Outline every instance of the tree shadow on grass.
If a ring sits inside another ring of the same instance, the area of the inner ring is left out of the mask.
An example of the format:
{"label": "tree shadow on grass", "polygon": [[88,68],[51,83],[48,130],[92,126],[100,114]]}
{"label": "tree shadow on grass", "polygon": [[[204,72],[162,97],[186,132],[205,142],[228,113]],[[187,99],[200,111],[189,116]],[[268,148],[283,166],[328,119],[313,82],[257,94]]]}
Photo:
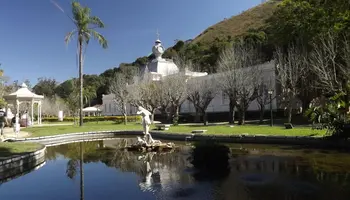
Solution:
{"label": "tree shadow on grass", "polygon": [[9,148],[5,147],[0,147],[0,161],[3,160],[3,157],[8,157],[14,155]]}

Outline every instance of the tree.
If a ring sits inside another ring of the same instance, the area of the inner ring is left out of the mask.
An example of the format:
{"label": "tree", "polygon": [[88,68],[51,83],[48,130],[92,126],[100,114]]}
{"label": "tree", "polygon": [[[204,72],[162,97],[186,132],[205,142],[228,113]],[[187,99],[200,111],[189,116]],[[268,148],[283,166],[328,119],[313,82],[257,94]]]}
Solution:
{"label": "tree", "polygon": [[217,85],[215,80],[213,76],[207,76],[203,77],[199,77],[190,79],[187,82],[187,97],[189,101],[193,104],[196,111],[197,117],[200,113],[203,117],[203,123],[205,126],[208,124],[206,111],[209,105],[216,95],[217,91],[216,85]]}
{"label": "tree", "polygon": [[126,126],[127,122],[127,103],[129,102],[129,98],[128,85],[127,79],[124,74],[120,73],[117,73],[110,83],[110,89],[109,87],[110,93],[114,95],[114,101],[117,108],[122,114],[124,117],[124,123]]}
{"label": "tree", "polygon": [[77,42],[78,42],[79,72],[79,84],[80,88],[79,103],[79,125],[82,126],[83,124],[83,48],[87,46],[89,42],[91,37],[94,37],[104,49],[108,47],[108,43],[104,36],[95,30],[97,28],[104,28],[105,25],[99,17],[90,15],[90,8],[81,6],[79,2],[73,1],[71,5],[72,7],[72,17],[69,17],[75,25],[75,29],[68,33],[65,37],[65,42],[67,45],[76,33],[78,37]]}
{"label": "tree", "polygon": [[[0,97],[2,97],[6,92],[6,85],[5,85],[8,81],[9,79],[10,78],[4,75],[4,70],[0,69]],[[1,62],[0,65],[1,67]]]}
{"label": "tree", "polygon": [[19,87],[18,82],[18,80],[16,80],[11,83],[13,84],[5,85],[4,89],[4,93],[7,94],[17,91]]}
{"label": "tree", "polygon": [[45,98],[53,98],[55,95],[55,90],[57,86],[57,81],[54,79],[42,77],[40,78],[38,78],[38,82],[33,88],[33,92],[37,94],[41,94],[45,96]]}
{"label": "tree", "polygon": [[287,113],[287,123],[291,123],[293,107],[298,104],[298,100],[297,95],[299,94],[300,90],[298,86],[301,79],[306,66],[307,66],[307,61],[304,56],[304,52],[300,49],[298,49],[292,44],[285,53],[280,47],[275,53],[277,77],[277,80],[282,90],[281,93],[281,98],[282,102],[285,106]]}
{"label": "tree", "polygon": [[172,114],[171,112],[172,120],[173,124],[176,125],[178,124],[180,107],[182,104],[186,99],[186,91],[187,87],[186,82],[187,82],[187,78],[183,73],[179,73],[166,77],[162,83],[163,87],[163,88],[166,93],[165,95],[168,97],[171,109],[172,109]]}
{"label": "tree", "polygon": [[263,123],[265,111],[265,106],[272,103],[272,100],[276,98],[275,97],[270,99],[268,92],[268,91],[273,89],[275,88],[272,83],[272,82],[271,78],[269,82],[267,82],[262,76],[261,79],[258,84],[257,91],[257,95],[256,100],[258,104],[260,112],[260,119],[259,123]]}
{"label": "tree", "polygon": [[42,112],[43,116],[57,116],[59,110],[60,111],[67,111],[67,107],[64,102],[63,100],[58,97],[54,97],[52,98],[46,98],[42,100]]}
{"label": "tree", "polygon": [[89,104],[87,105],[91,106],[91,103],[92,99],[96,97],[96,91],[95,87],[88,85],[90,86],[85,86],[84,88],[83,95],[85,100],[85,104]]}
{"label": "tree", "polygon": [[[314,42],[313,49],[311,52],[310,60],[311,68],[318,77],[318,79],[316,87],[325,90],[333,95],[336,91],[343,90],[344,83],[342,79],[349,80],[350,76],[349,69],[346,65],[346,59],[348,52],[346,52],[349,47],[349,43],[345,40],[343,48],[343,52],[340,51],[341,47],[337,44],[337,40],[336,36],[332,33],[327,33]],[[345,63],[343,64],[338,62],[343,54]]]}
{"label": "tree", "polygon": [[77,79],[76,81],[72,81],[72,91],[69,95],[65,100],[65,102],[70,112],[71,112],[75,123],[75,119],[77,112],[77,111],[79,107],[79,90],[78,83]]}
{"label": "tree", "polygon": [[152,74],[150,73],[146,73],[141,76],[136,77],[136,79],[133,85],[129,86],[130,98],[130,104],[137,107],[137,106],[141,106],[148,110],[152,113],[151,120],[153,123],[154,119],[154,114],[156,110],[157,109],[167,107],[169,104],[169,99],[167,95],[166,94],[166,90],[162,89],[164,88],[162,82],[158,80],[159,81],[152,79],[154,78]]}
{"label": "tree", "polygon": [[[323,91],[326,96],[333,96],[338,93],[344,94],[345,107],[349,108],[350,104],[350,71],[349,73],[350,65],[350,42],[348,38],[339,36],[334,33],[330,32],[323,35],[319,39],[314,42],[313,49],[310,56],[311,69],[312,69],[317,78],[317,87]],[[341,114],[346,115],[346,111]]]}
{"label": "tree", "polygon": [[258,78],[259,72],[256,67],[252,67],[257,61],[257,54],[253,46],[249,45],[246,45],[242,42],[237,42],[233,47],[225,49],[221,54],[217,65],[219,85],[224,93],[228,96],[229,100],[229,111],[230,115],[229,122],[234,125],[234,121],[235,113],[234,111],[236,107],[240,112],[240,124],[244,124],[245,118],[245,113],[248,108],[249,104],[256,98],[258,82]]}

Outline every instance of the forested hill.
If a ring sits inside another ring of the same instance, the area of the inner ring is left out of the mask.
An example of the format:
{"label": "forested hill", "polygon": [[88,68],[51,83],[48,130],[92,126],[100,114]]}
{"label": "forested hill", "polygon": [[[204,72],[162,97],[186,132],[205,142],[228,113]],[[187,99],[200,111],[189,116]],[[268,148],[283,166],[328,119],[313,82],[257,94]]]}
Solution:
{"label": "forested hill", "polygon": [[[324,33],[335,32],[335,42],[340,44],[345,39],[349,39],[350,28],[350,5],[349,0],[270,0],[265,3],[211,26],[192,40],[183,41],[179,41],[172,47],[168,48],[164,54],[164,58],[174,58],[185,55],[187,59],[191,59],[193,63],[200,67],[200,70],[212,73],[216,73],[216,63],[222,50],[236,42],[242,42],[256,46],[260,52],[260,58],[261,62],[271,59],[276,46],[284,49],[291,44],[311,50],[313,45]],[[108,88],[110,83],[110,79],[114,77],[116,73],[126,73],[129,77],[133,73],[133,69],[146,64],[153,56],[137,58],[134,63],[122,63],[117,67],[107,70],[99,75],[86,75],[84,78],[84,92],[88,99],[95,99],[91,104],[101,103],[102,94],[108,93]],[[63,98],[68,98],[73,91],[73,81],[69,80],[59,85],[53,84],[53,80],[43,79],[32,89],[39,94],[44,94],[49,97],[55,94]]]}
{"label": "forested hill", "polygon": [[257,30],[266,27],[266,21],[273,13],[276,8],[279,1],[268,1],[264,3],[250,9],[240,14],[224,20],[208,28],[203,32],[196,37],[193,41],[195,43],[211,43],[215,42],[216,38],[220,38],[219,39],[231,37],[232,38],[244,35],[248,33],[253,30]]}

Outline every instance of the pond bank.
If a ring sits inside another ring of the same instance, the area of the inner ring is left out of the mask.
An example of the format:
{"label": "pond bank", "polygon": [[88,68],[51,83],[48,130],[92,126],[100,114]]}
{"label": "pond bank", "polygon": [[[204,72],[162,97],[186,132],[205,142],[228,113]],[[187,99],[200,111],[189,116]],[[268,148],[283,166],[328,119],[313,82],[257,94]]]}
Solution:
{"label": "pond bank", "polygon": [[11,143],[5,142],[0,144],[0,156],[1,154],[0,163],[0,183],[5,182],[14,178],[29,171],[45,162],[45,154],[46,146],[36,143],[17,143],[19,142]]}
{"label": "pond bank", "polygon": [[[179,141],[186,141],[190,142],[195,141],[212,141],[224,143],[240,143],[263,144],[293,145],[297,145],[310,146],[320,148],[350,148],[350,142],[347,140],[329,140],[323,137],[299,136],[282,136],[260,135],[247,135],[243,134],[239,135],[215,134],[199,134],[177,133],[170,133],[162,131],[151,131],[152,137],[156,139],[170,140]],[[34,137],[31,138],[15,139],[11,141],[24,142],[37,142],[46,145],[53,145],[63,143],[76,142],[80,141],[84,139],[92,139],[105,138],[119,136],[139,136],[143,135],[142,131],[136,130],[117,130],[113,131],[103,131],[85,132],[71,133],[48,136]]]}

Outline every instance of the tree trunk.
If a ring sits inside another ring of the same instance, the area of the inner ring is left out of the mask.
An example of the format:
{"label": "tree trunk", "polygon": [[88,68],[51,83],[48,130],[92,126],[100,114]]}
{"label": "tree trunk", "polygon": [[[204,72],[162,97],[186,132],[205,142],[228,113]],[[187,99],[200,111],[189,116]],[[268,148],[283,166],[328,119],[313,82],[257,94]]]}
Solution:
{"label": "tree trunk", "polygon": [[79,126],[82,126],[83,124],[83,59],[82,50],[83,46],[82,39],[79,39],[79,79],[80,85],[79,83],[80,88],[80,92],[79,107]]}
{"label": "tree trunk", "polygon": [[151,122],[152,125],[154,122],[154,114],[156,109],[152,109]]}
{"label": "tree trunk", "polygon": [[204,110],[203,115],[203,122],[204,126],[207,126],[208,125],[207,114]]}
{"label": "tree trunk", "polygon": [[124,121],[124,125],[127,125],[127,110],[126,105],[124,102],[123,109]]}
{"label": "tree trunk", "polygon": [[195,107],[195,113],[196,111],[195,116],[194,122],[196,123],[200,122],[200,114],[199,109]]}
{"label": "tree trunk", "polygon": [[83,156],[84,158],[83,153],[83,143],[80,143],[80,199],[83,200],[84,200],[84,175],[83,164],[84,160]]}
{"label": "tree trunk", "polygon": [[175,126],[179,124],[179,112],[180,106],[176,105],[174,107],[175,111],[174,114],[173,125],[175,125]]}
{"label": "tree trunk", "polygon": [[287,112],[287,123],[291,123],[292,117],[292,107],[293,109],[292,105],[288,105]]}
{"label": "tree trunk", "polygon": [[245,125],[245,115],[246,113],[244,109],[241,109],[240,112],[240,118],[239,125]]}
{"label": "tree trunk", "polygon": [[260,118],[259,123],[262,124],[263,124],[265,110],[265,106],[264,105],[260,105]]}
{"label": "tree trunk", "polygon": [[234,123],[235,113],[234,108],[235,110],[234,100],[231,100],[230,98],[229,109],[229,123],[233,125]]}

